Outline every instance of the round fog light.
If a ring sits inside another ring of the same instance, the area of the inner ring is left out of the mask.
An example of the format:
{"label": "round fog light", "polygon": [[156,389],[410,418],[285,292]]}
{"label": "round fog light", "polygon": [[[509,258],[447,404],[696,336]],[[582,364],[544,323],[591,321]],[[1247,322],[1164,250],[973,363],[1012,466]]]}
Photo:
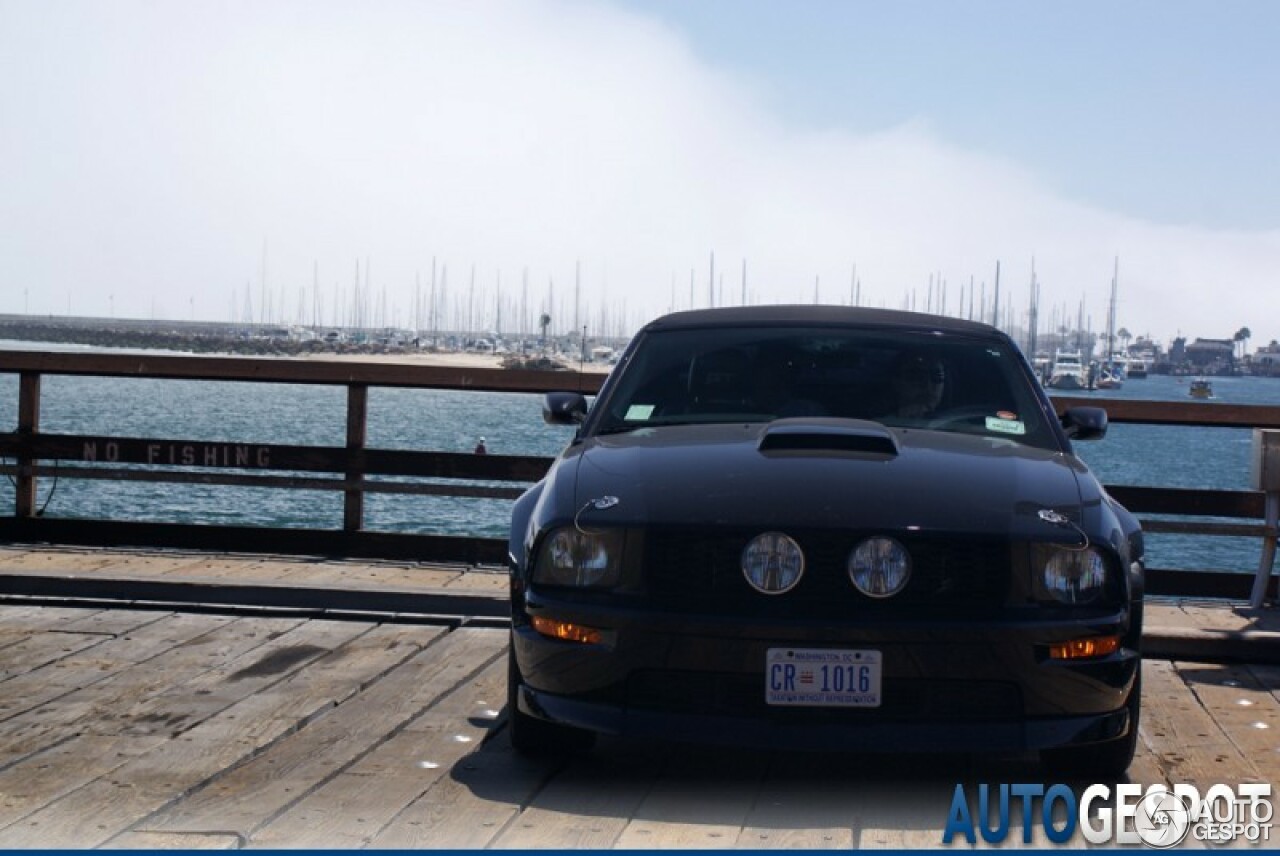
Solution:
{"label": "round fog light", "polygon": [[755,537],[743,550],[741,562],[744,576],[749,584],[760,593],[773,595],[786,593],[797,585],[804,573],[805,565],[803,553],[797,543],[791,537],[779,532],[768,532]]}
{"label": "round fog light", "polygon": [[861,593],[874,598],[886,598],[898,594],[908,583],[911,572],[910,556],[902,545],[894,539],[886,537],[873,537],[860,542],[850,555],[848,562],[848,572],[851,582]]}

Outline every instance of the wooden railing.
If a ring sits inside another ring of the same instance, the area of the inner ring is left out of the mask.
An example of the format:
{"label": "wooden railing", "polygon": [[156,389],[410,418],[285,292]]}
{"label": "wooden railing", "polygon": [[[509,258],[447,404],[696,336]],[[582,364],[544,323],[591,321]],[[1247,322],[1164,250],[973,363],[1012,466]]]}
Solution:
{"label": "wooden railing", "polygon": [[[0,457],[15,461],[0,468],[15,479],[16,500],[13,518],[0,519],[0,538],[78,543],[141,543],[200,548],[380,556],[498,564],[505,560],[505,542],[494,539],[370,532],[364,529],[364,499],[369,493],[388,493],[515,498],[524,488],[458,483],[468,481],[533,483],[543,476],[550,462],[544,457],[378,449],[367,447],[368,391],[375,387],[538,393],[554,389],[574,389],[593,394],[604,378],[600,373],[547,372],[354,361],[0,351],[0,371],[19,375],[17,431],[0,435]],[[346,445],[337,447],[211,442],[180,438],[148,438],[51,434],[40,431],[41,379],[46,375],[326,385],[346,388]],[[247,526],[229,527],[44,518],[37,515],[36,481],[50,477],[340,491],[343,495],[343,528],[339,531]],[[411,477],[414,481],[371,481],[370,476]]]}
{"label": "wooden railing", "polygon": [[[366,531],[363,500],[369,492],[512,498],[545,473],[551,461],[546,457],[377,449],[366,446],[369,387],[389,387],[534,393],[568,389],[590,394],[599,390],[604,374],[426,366],[404,363],[0,351],[0,372],[19,375],[17,430],[0,434],[0,471],[15,480],[14,515],[0,519],[0,540],[171,546],[206,549],[409,558],[431,561],[502,564],[507,556],[504,539]],[[45,374],[326,385],[346,388],[346,445],[341,447],[215,442],[187,439],[52,434],[40,431],[41,380]],[[341,530],[240,526],[215,526],[53,518],[37,514],[37,480],[51,477],[340,491],[344,497]],[[1200,490],[1146,486],[1108,485],[1108,490],[1135,513],[1179,516],[1179,520],[1142,518],[1146,531],[1215,536],[1275,537],[1264,524],[1265,494],[1248,490]],[[1059,412],[1076,405],[1105,406],[1113,423],[1280,429],[1280,406],[1056,397],[1052,400]],[[1151,569],[1147,589],[1153,593],[1247,597],[1253,574],[1208,573],[1193,569]],[[370,476],[410,477],[412,481],[369,480]],[[517,486],[478,485],[465,482],[508,482]]]}

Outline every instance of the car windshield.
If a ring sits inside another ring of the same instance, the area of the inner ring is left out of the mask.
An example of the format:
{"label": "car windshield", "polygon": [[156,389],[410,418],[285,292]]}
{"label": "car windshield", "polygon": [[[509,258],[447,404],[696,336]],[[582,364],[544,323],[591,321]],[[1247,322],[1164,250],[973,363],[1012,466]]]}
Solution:
{"label": "car windshield", "polygon": [[638,345],[597,415],[592,433],[609,434],[665,425],[770,421],[790,417],[866,419],[889,426],[980,434],[1053,449],[1055,440],[1044,420],[1031,379],[1019,354],[1008,343],[954,334],[832,328],[744,327],[650,331]]}

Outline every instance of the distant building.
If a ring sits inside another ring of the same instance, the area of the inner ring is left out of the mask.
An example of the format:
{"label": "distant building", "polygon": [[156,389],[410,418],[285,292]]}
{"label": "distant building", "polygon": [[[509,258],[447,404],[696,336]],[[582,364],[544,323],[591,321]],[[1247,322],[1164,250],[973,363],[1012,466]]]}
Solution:
{"label": "distant building", "polygon": [[1272,376],[1280,374],[1280,343],[1273,339],[1270,344],[1257,348],[1252,358],[1252,366],[1255,373]]}
{"label": "distant building", "polygon": [[1186,361],[1198,369],[1207,373],[1232,366],[1234,362],[1235,348],[1233,340],[1227,339],[1206,339],[1198,338],[1193,342],[1185,346]]}

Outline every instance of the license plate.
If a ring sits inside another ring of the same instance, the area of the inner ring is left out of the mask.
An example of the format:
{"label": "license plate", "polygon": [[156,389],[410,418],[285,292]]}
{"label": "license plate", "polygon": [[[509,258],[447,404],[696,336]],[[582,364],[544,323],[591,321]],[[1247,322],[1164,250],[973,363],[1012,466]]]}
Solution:
{"label": "license plate", "polygon": [[881,670],[882,656],[879,650],[816,649],[800,648],[771,648],[767,651],[766,674],[766,702],[770,705],[842,707],[880,707]]}

